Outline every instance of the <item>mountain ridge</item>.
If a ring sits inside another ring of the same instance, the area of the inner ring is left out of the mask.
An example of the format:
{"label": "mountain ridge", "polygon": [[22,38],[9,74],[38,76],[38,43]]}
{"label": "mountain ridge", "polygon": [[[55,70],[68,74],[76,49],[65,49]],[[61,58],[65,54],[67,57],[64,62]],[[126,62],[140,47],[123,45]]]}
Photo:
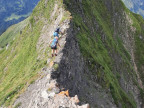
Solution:
{"label": "mountain ridge", "polygon": [[[22,31],[22,33],[18,32],[14,40],[10,43],[8,48],[3,47],[1,52],[0,50],[0,77],[1,81],[0,92],[0,105],[9,106],[15,105],[19,107],[24,107],[25,105],[28,107],[45,107],[50,108],[48,102],[51,102],[47,96],[52,92],[56,93],[58,91],[53,91],[55,87],[49,90],[49,82],[55,80],[57,87],[61,90],[69,90],[70,96],[74,96],[77,95],[80,100],[80,104],[84,104],[89,103],[91,108],[102,107],[108,108],[112,107],[117,108],[143,108],[143,95],[144,93],[143,88],[140,82],[144,83],[143,74],[143,46],[144,48],[143,42],[144,34],[143,29],[144,21],[142,17],[131,12],[126,8],[121,0],[105,0],[101,1],[97,0],[57,0],[41,0],[34,10],[28,21],[27,26]],[[60,39],[61,47],[57,57],[51,58],[51,50],[48,46],[49,41],[52,39],[54,31],[58,25],[61,27],[63,34]],[[27,100],[26,96],[31,101],[25,104],[23,100]],[[31,90],[32,85],[38,87]],[[23,94],[31,92],[30,95],[25,95]],[[41,82],[43,79],[46,85]],[[55,102],[53,108],[57,105]],[[63,27],[66,23],[67,27]],[[36,95],[37,99],[34,99]],[[23,79],[23,82],[20,80]]]}

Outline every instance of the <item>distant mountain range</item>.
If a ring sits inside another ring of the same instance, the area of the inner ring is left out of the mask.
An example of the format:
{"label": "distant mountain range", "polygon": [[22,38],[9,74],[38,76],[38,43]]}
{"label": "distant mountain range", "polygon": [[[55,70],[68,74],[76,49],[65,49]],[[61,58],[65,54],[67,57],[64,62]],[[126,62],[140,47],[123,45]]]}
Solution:
{"label": "distant mountain range", "polygon": [[129,9],[135,13],[142,15],[144,18],[144,0],[122,0]]}
{"label": "distant mountain range", "polygon": [[10,26],[19,22],[23,20],[27,17],[29,16],[33,9],[37,4],[39,0],[0,0],[0,35]]}

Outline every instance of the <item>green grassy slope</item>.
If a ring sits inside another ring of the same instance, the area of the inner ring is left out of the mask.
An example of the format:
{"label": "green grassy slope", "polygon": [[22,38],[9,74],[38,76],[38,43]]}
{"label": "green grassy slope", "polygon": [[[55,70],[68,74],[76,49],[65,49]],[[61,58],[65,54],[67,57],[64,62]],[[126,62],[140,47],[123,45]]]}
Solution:
{"label": "green grassy slope", "polygon": [[[126,76],[132,77],[133,81],[138,87],[139,89],[139,85],[137,81],[137,78],[130,60],[131,60],[131,57],[129,53],[125,48],[123,44],[122,38],[119,36],[120,32],[124,34],[125,33],[121,30],[126,28],[124,27],[126,26],[119,26],[120,24],[116,26],[118,28],[114,28],[113,23],[113,18],[114,10],[113,12],[110,8],[110,12],[106,6],[106,0],[102,1],[96,0],[87,0],[77,3],[77,7],[74,1],[72,2],[68,0],[65,0],[65,4],[67,5],[67,9],[72,13],[74,26],[75,26],[75,31],[78,31],[77,36],[81,51],[86,61],[90,62],[90,63],[89,67],[93,75],[97,75],[100,80],[104,80],[100,82],[105,89],[106,86],[106,89],[110,89],[111,93],[116,105],[118,106],[121,104],[123,108],[136,108],[137,106],[135,101],[131,93],[126,92],[121,86],[120,79],[124,77],[125,81],[128,82],[128,80]],[[139,24],[144,24],[143,21],[142,17],[136,15],[130,12],[123,4],[120,0],[114,1],[113,0],[109,2],[112,4],[112,9],[115,9],[115,13],[116,11],[120,17],[118,18],[124,19],[123,15],[123,11],[124,12],[128,14],[130,13],[129,17],[133,20],[134,24],[132,26],[136,28],[136,32],[134,35],[136,39],[136,56],[138,57],[137,61],[142,67],[143,63],[143,46],[144,48],[143,40],[141,40],[141,42],[137,39],[140,34],[143,38],[144,36],[140,33],[142,32],[141,28]],[[117,32],[116,37],[114,34],[114,29],[118,29]],[[143,96],[144,91],[141,91],[141,97],[143,97],[144,95]],[[116,55],[119,61],[115,61],[115,57]],[[122,63],[117,64],[120,60]],[[142,73],[142,69],[138,72]],[[77,28],[80,28],[80,31],[77,30]],[[119,6],[115,4],[118,2]],[[82,9],[81,11],[79,8],[80,6]],[[79,11],[83,12],[81,15]],[[96,68],[96,66],[98,66],[101,68]],[[99,28],[96,26],[99,25]],[[117,22],[118,24],[118,20],[117,18]]]}
{"label": "green grassy slope", "polygon": [[[104,89],[109,89],[111,93],[116,105],[118,106],[121,104],[123,108],[136,108],[136,103],[131,92],[126,92],[121,85],[120,80],[122,76],[125,76],[124,78],[128,83],[126,76],[128,76],[132,78],[133,82],[138,86],[135,73],[131,63],[131,56],[125,48],[122,40],[118,33],[114,36],[115,29],[113,25],[113,9],[122,15],[123,12],[130,13],[130,11],[125,8],[121,1],[117,0],[118,1],[110,0],[112,5],[109,11],[104,2],[107,0],[100,1],[98,0],[83,0],[82,3],[77,3],[72,0],[64,0],[64,4],[66,9],[72,13],[72,22],[74,25],[74,29],[77,33],[77,37],[81,52],[86,61],[90,61],[90,64],[87,64],[91,72],[90,74],[98,76],[98,81]],[[55,2],[57,2],[61,8],[63,5],[63,0],[49,0],[47,4],[45,4],[45,0],[41,0],[37,6],[28,20],[27,26],[23,29],[21,35],[19,32],[23,27],[23,23],[14,26],[4,33],[0,39],[0,46],[4,48],[0,52],[0,105],[4,105],[8,106],[11,105],[20,92],[38,77],[38,73],[41,68],[46,64],[46,57],[42,60],[38,60],[37,57],[36,45],[41,32],[42,27],[44,26],[43,19],[44,18],[48,19],[48,23],[51,23],[50,18],[50,13],[52,12]],[[142,74],[144,56],[143,55],[143,46],[144,48],[143,40],[138,37],[141,35],[143,39],[143,27],[144,22],[142,17],[132,14],[129,15],[134,22],[133,26],[137,29],[135,33],[136,51],[136,58],[139,72]],[[115,60],[114,56],[117,56],[121,62],[120,66]],[[117,25],[117,31],[122,32],[124,31],[120,30],[125,28]],[[10,43],[9,47],[6,51],[5,46],[8,43]],[[84,12],[79,13],[80,6]],[[115,7],[116,1],[120,6]],[[79,32],[77,28],[81,28]],[[96,68],[97,65],[100,68]],[[12,39],[15,37],[15,40]],[[94,70],[98,70],[97,72]],[[143,90],[141,93],[143,94]]]}
{"label": "green grassy slope", "polygon": [[[42,19],[35,20],[33,19],[37,17],[45,18],[49,19],[50,15],[50,13],[52,10],[54,2],[53,0],[49,0],[47,6],[45,4],[45,0],[41,0],[41,1],[34,10],[33,13],[28,20],[28,22],[25,28],[23,29],[21,35],[19,32],[23,26],[23,22],[13,26],[6,31],[2,36],[0,39],[1,45],[1,47],[4,47],[0,52],[0,105],[6,104],[4,105],[8,106],[10,105],[14,102],[13,101],[22,90],[35,80],[38,76],[38,73],[41,68],[46,64],[46,59],[41,60],[37,59],[38,54],[37,53],[36,49],[36,45],[40,35],[41,30],[44,24]],[[8,49],[6,51],[4,45],[5,46],[5,45],[10,42],[11,42]],[[13,37],[15,37],[15,39],[13,42]]]}
{"label": "green grassy slope", "polygon": [[[140,76],[143,84],[144,86],[144,21],[142,17],[143,16],[137,15],[135,15],[136,18],[139,23],[136,25],[134,26],[138,29],[137,30],[135,34],[135,39],[136,51],[135,52],[136,62]],[[144,103],[144,92],[141,88],[141,96],[143,100]]]}
{"label": "green grassy slope", "polygon": [[15,36],[20,34],[20,31],[28,24],[28,20],[30,19],[27,19],[19,23],[14,25],[7,29],[7,31],[3,33],[0,37],[0,47],[2,48],[6,46],[8,44],[13,41]]}

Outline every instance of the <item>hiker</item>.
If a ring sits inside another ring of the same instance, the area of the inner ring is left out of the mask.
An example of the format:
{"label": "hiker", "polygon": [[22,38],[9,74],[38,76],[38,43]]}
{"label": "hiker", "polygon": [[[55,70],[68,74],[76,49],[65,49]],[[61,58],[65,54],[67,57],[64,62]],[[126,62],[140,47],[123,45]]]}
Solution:
{"label": "hiker", "polygon": [[[52,57],[55,55],[56,57],[57,55],[57,46],[61,47],[60,46],[60,44],[58,42],[58,37],[56,35],[53,40],[50,41],[50,46],[52,50]],[[55,54],[54,54],[54,53],[55,53]]]}
{"label": "hiker", "polygon": [[61,32],[59,26],[55,31],[53,35],[54,37],[58,37],[59,39],[59,33]]}

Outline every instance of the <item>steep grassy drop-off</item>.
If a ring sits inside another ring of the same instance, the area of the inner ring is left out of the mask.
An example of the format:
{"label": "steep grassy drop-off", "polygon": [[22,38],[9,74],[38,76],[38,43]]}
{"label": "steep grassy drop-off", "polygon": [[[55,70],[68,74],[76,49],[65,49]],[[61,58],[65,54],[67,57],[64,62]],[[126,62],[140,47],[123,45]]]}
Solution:
{"label": "steep grassy drop-off", "polygon": [[[13,45],[9,46],[8,50],[4,50],[1,54],[0,59],[1,59],[0,64],[1,67],[0,68],[1,71],[0,76],[1,81],[0,84],[0,103],[2,104],[6,102],[7,106],[10,101],[11,103],[11,99],[13,99],[15,94],[17,94],[19,90],[23,88],[26,83],[28,84],[30,80],[28,80],[33,78],[36,74],[37,76],[37,71],[41,66],[44,62],[38,61],[37,59],[36,46],[35,48],[36,41],[39,35],[38,31],[36,28],[35,32],[37,32],[37,35],[33,36],[33,34],[28,35],[26,32],[21,35],[22,37],[18,36],[12,44]],[[25,31],[29,30],[27,29],[29,28],[25,28]]]}
{"label": "steep grassy drop-off", "polygon": [[10,27],[11,28],[7,28],[9,29],[1,35],[0,38],[0,48],[2,48],[9,44],[10,43],[15,39],[16,35],[20,34],[22,29],[27,25],[28,21],[28,19],[27,19],[23,21]]}
{"label": "steep grassy drop-off", "polygon": [[[13,104],[14,101],[23,90],[22,89],[27,87],[30,83],[35,83],[28,87],[27,91],[18,98],[16,102],[20,102],[22,107],[26,106],[33,107],[42,107],[48,102],[48,98],[42,102],[43,96],[41,96],[41,92],[47,88],[49,80],[47,78],[50,72],[52,78],[57,81],[60,88],[69,89],[70,95],[74,96],[76,93],[81,100],[81,104],[85,103],[89,103],[92,108],[100,107],[111,108],[109,107],[138,108],[142,108],[144,92],[140,83],[141,79],[143,81],[143,42],[143,18],[130,12],[124,5],[121,0],[102,0],[104,1],[95,0],[41,0],[33,12],[26,27],[23,29],[21,34],[16,34],[15,40],[11,41],[7,50],[5,50],[5,46],[0,52],[0,104],[8,106]],[[62,46],[58,57],[52,58],[50,56],[50,50],[47,46],[53,32],[57,25],[60,25],[64,31],[64,35],[60,39]],[[38,76],[38,72],[42,72],[43,78],[33,82]],[[49,63],[54,60],[54,66],[49,66]],[[45,75],[42,69],[46,70]],[[72,18],[70,22],[68,21]]]}
{"label": "steep grassy drop-off", "polygon": [[[51,61],[51,51],[48,45],[52,35],[58,24],[57,23],[61,24],[64,21],[69,19],[69,13],[63,10],[62,8],[63,6],[62,1],[56,0],[57,1],[49,0],[50,1],[41,0],[41,1],[33,11],[32,15],[26,20],[25,21],[11,27],[0,37],[1,44],[0,57],[1,61],[0,62],[0,104],[3,105],[7,106],[12,105],[14,101],[19,95],[20,94],[25,91],[26,88],[37,79],[41,75],[44,66],[46,67],[50,65],[47,62],[48,57]],[[61,13],[59,17],[58,18],[59,8]],[[24,26],[24,29],[21,30],[21,26]],[[10,46],[6,47],[7,43]],[[56,7],[56,11],[54,11],[55,9]]]}
{"label": "steep grassy drop-off", "polygon": [[[30,84],[31,82],[32,81],[37,78],[39,68],[40,69],[45,64],[46,60],[38,60],[37,57],[36,45],[40,34],[40,29],[41,31],[43,24],[43,20],[39,21],[31,28],[33,22],[30,23],[23,29],[21,35],[19,32],[16,34],[14,35],[17,35],[10,45],[9,46],[8,50],[2,49],[0,56],[1,61],[0,62],[0,102],[1,106],[3,104],[8,105],[14,101],[12,101],[21,90],[22,89]],[[30,22],[32,20],[33,16],[31,16],[30,18]],[[16,32],[16,29],[13,30]],[[41,9],[42,8],[38,9],[41,10]],[[11,35],[10,38],[12,37]]]}
{"label": "steep grassy drop-off", "polygon": [[[141,70],[137,75],[136,73],[133,65],[135,61],[131,59],[132,55],[137,50],[135,44],[135,40],[136,35],[134,30],[136,27],[136,31],[139,31],[138,25],[134,25],[140,23],[137,19],[135,22],[135,15],[125,8],[124,4],[120,0],[114,1],[96,1],[92,0],[88,1],[89,0],[83,1],[74,1],[76,0],[71,1],[65,0],[66,5],[68,10],[72,13],[73,19],[73,24],[74,30],[76,34],[72,34],[77,37],[83,57],[85,58],[85,65],[89,66],[89,72],[87,69],[83,69],[83,71],[88,71],[80,75],[86,76],[84,80],[87,78],[90,81],[83,81],[83,82],[79,80],[74,78],[76,73],[78,76],[78,72],[76,70],[81,68],[72,67],[72,63],[68,65],[68,64],[62,65],[60,70],[60,79],[58,76],[58,82],[64,87],[69,89],[80,96],[82,100],[87,102],[91,105],[100,107],[101,103],[106,107],[111,107],[104,104],[100,99],[106,100],[105,97],[100,97],[102,96],[95,95],[98,90],[94,90],[96,83],[100,84],[106,92],[111,94],[114,100],[115,104],[119,107],[141,107],[142,101],[141,103],[141,98],[143,98],[143,91],[141,91],[140,98],[139,97],[139,83],[137,76],[139,74],[143,72]],[[73,69],[68,70],[67,68],[66,73],[62,71],[66,65],[68,67],[75,68],[75,74],[69,71]],[[72,84],[77,86],[72,88],[69,83],[74,83]],[[64,77],[69,76],[69,79]],[[143,53],[135,55],[138,56]],[[86,87],[83,86],[88,83]],[[66,62],[65,59],[62,63]],[[98,103],[94,103],[95,100]],[[87,96],[93,94],[89,97]],[[68,59],[71,60],[71,58]]]}

